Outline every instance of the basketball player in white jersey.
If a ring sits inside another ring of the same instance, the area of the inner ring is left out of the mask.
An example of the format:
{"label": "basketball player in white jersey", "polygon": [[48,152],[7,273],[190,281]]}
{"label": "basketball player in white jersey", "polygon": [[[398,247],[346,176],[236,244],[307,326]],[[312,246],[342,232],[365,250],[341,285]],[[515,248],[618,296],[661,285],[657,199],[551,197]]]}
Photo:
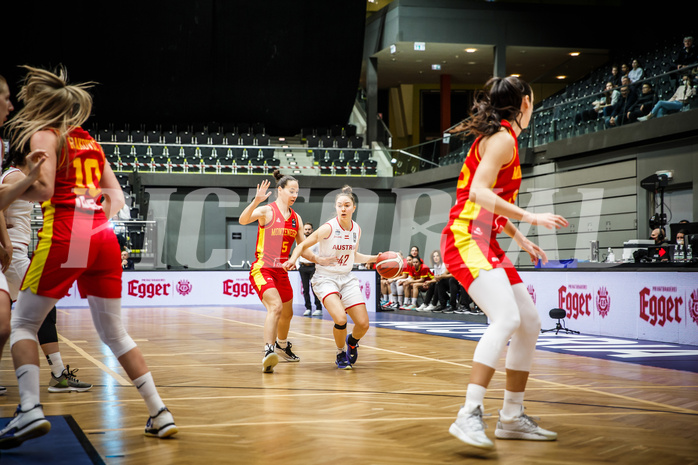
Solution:
{"label": "basketball player in white jersey", "polygon": [[[336,216],[320,227],[295,248],[290,258],[283,266],[288,270],[293,268],[294,264],[303,251],[318,243],[319,247],[318,257],[333,257],[337,261],[330,265],[324,266],[318,264],[312,280],[312,288],[323,304],[334,321],[333,333],[337,348],[336,364],[339,369],[351,370],[358,357],[358,342],[365,335],[369,328],[368,314],[358,280],[351,272],[354,263],[375,263],[378,255],[365,255],[358,252],[361,229],[351,218],[357,207],[351,187],[345,185],[335,199]],[[351,334],[347,335],[347,314],[355,324]]]}

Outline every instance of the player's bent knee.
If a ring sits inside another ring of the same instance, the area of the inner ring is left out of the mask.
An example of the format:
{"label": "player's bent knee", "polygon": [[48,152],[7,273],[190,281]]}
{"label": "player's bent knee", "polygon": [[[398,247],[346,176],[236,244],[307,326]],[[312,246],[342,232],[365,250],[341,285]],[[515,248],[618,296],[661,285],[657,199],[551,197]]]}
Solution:
{"label": "player's bent knee", "polygon": [[490,327],[491,326],[495,328],[500,332],[505,335],[506,335],[507,339],[516,332],[520,328],[521,324],[521,320],[517,316],[513,316],[509,319],[501,319],[495,322],[491,323]]}
{"label": "player's bent knee", "polygon": [[38,327],[36,328],[21,326],[13,326],[10,337],[10,347],[11,347],[18,342],[24,340],[30,340],[34,341],[38,344],[37,331]]}
{"label": "player's bent knee", "polygon": [[100,334],[101,341],[108,346],[114,355],[114,356],[118,358],[125,354],[137,346],[131,337],[125,331],[121,334]]}
{"label": "player's bent knee", "polygon": [[368,320],[358,320],[360,321],[355,321],[355,328],[363,332],[367,332],[370,327],[369,322]]}

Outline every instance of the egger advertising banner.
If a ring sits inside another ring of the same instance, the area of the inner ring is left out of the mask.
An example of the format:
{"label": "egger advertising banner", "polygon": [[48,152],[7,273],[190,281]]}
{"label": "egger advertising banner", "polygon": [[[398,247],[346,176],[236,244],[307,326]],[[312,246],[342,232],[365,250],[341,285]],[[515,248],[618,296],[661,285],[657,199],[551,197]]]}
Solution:
{"label": "egger advertising banner", "polygon": [[557,322],[549,317],[550,308],[561,308],[567,311],[566,326],[584,334],[609,336],[698,345],[698,274],[689,272],[587,272],[558,271],[554,272],[520,272],[521,276],[536,304],[544,329],[553,328]]}
{"label": "egger advertising banner", "polygon": [[[150,272],[124,272],[122,278],[122,306],[127,307],[147,307],[192,306],[199,305],[203,306],[216,305],[230,306],[239,305],[262,305],[249,280],[249,272],[241,271],[154,271]],[[376,312],[376,276],[375,271],[353,271],[359,281],[368,311]],[[58,303],[58,307],[88,307],[87,300],[80,297],[76,284],[74,284],[69,294]],[[298,272],[289,272],[289,278],[294,291],[294,305],[303,305],[304,301],[300,276]]]}
{"label": "egger advertising banner", "polygon": [[[698,345],[698,273],[686,272],[629,272],[529,271],[520,273],[537,307],[544,329],[553,328],[557,322],[549,317],[550,308],[561,308],[566,310],[565,326],[585,334]],[[249,273],[242,271],[155,271],[151,272],[123,272],[122,305],[126,307],[217,305],[261,305],[249,282]],[[352,272],[359,280],[368,311],[376,312],[376,276],[374,271],[356,271]],[[81,299],[74,284],[69,296],[59,302],[60,307],[87,307],[87,299]],[[304,305],[300,277],[297,272],[290,272],[289,277],[294,290],[294,305]]]}

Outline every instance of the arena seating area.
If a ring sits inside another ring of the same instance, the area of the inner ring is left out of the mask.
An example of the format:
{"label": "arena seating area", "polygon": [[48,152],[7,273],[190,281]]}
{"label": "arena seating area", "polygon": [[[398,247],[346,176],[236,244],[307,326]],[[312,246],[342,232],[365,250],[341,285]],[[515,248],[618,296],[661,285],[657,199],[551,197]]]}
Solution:
{"label": "arena seating area", "polygon": [[[602,95],[602,91],[611,74],[611,66],[630,62],[634,59],[638,59],[644,72],[644,78],[631,86],[638,91],[644,81],[650,83],[659,100],[669,100],[675,92],[679,76],[678,72],[668,72],[679,44],[674,37],[658,44],[655,49],[634,54],[630,53],[620,57],[615,61],[595,70],[583,79],[570,84],[562,91],[537,104],[530,129],[522,134],[519,141],[521,148],[544,145],[551,142],[605,130],[603,118],[575,124],[575,114],[592,107],[591,103]],[[472,141],[464,142],[456,138],[451,138],[448,155],[440,159],[440,166],[455,163],[462,163]],[[687,103],[681,111],[687,111],[696,107],[696,103]],[[640,121],[632,124],[642,124]]]}
{"label": "arena seating area", "polygon": [[[268,174],[278,167],[291,170],[294,174],[325,176],[377,176],[378,172],[376,157],[352,124],[302,128],[299,134],[287,138],[267,134],[263,123],[208,123],[179,126],[150,128],[144,125],[119,127],[94,127],[89,130],[103,146],[114,171],[122,174],[136,171],[156,173],[263,174]],[[568,86],[563,90],[537,104],[531,126],[520,137],[520,147],[524,149],[568,138],[605,130],[603,118],[575,124],[575,114],[591,107],[591,102],[599,97],[614,64],[627,63],[638,58],[644,71],[644,78],[633,85],[636,90],[645,82],[650,82],[659,100],[668,99],[673,95],[679,75],[668,71],[677,48],[676,39],[668,39],[653,50],[640,53],[629,52]],[[420,147],[420,156],[426,159],[439,159],[439,165],[461,164],[473,140],[450,137],[447,156],[439,157],[440,150],[430,145]],[[426,169],[434,165],[422,163],[418,169]],[[692,108],[690,103],[684,107],[684,111]]]}
{"label": "arena seating area", "polygon": [[104,148],[108,160],[117,174],[137,171],[171,173],[250,174],[267,174],[279,167],[290,169],[299,174],[312,175],[377,176],[377,163],[370,150],[364,147],[364,137],[356,134],[355,125],[303,128],[300,134],[290,137],[274,137],[266,133],[264,125],[260,123],[254,125],[210,123],[199,127],[188,125],[180,131],[177,127],[164,130],[160,127],[148,128],[144,126],[116,128],[112,125],[88,129]]}

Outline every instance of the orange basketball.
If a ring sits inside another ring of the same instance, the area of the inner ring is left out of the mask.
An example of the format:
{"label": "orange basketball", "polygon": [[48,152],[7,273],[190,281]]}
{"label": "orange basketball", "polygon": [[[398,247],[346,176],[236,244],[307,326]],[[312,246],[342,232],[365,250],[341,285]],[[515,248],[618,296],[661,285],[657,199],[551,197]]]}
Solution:
{"label": "orange basketball", "polygon": [[384,279],[391,279],[397,277],[402,273],[403,265],[403,259],[395,252],[388,251],[379,254],[376,263],[376,270]]}

